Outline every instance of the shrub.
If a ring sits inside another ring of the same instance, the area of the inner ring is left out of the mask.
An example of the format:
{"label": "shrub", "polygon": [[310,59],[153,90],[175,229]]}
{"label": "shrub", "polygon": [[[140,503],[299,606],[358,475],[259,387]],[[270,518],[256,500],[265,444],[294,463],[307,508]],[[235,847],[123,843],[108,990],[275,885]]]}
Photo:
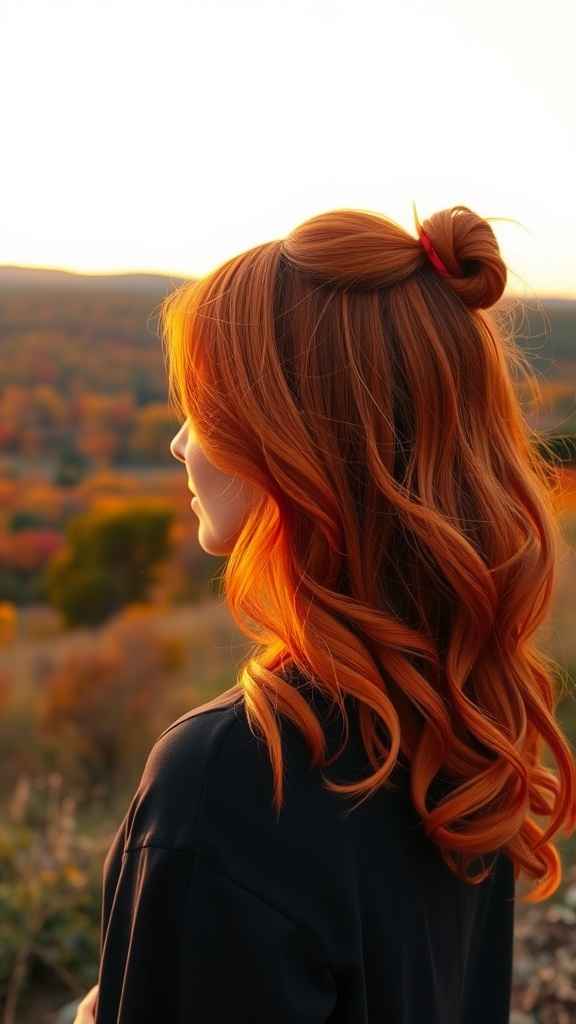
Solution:
{"label": "shrub", "polygon": [[170,673],[179,669],[184,662],[185,652],[177,638],[159,634],[147,615],[132,610],[105,628],[97,639],[77,650],[72,650],[45,679],[39,715],[44,740],[51,740],[53,764],[66,774],[82,772],[84,782],[114,784],[124,774],[139,767],[161,727],[157,720],[168,685]]}
{"label": "shrub", "polygon": [[48,595],[50,603],[63,613],[68,626],[100,624],[130,602],[146,599],[158,565],[167,557],[170,547],[170,528],[173,516],[172,510],[164,506],[142,505],[125,508],[93,512],[72,520],[67,524],[67,547],[53,559],[48,570]]}
{"label": "shrub", "polygon": [[97,971],[99,935],[100,877],[102,857],[110,842],[110,835],[97,837],[79,834],[76,817],[77,803],[75,797],[62,793],[62,779],[53,773],[47,780],[38,780],[35,786],[28,778],[22,777],[15,790],[7,820],[0,823],[0,989],[4,996],[4,1023],[11,1024],[16,1020],[17,1007],[23,990],[32,983],[42,967],[46,968],[66,984],[74,996],[82,995],[88,986],[94,983]]}

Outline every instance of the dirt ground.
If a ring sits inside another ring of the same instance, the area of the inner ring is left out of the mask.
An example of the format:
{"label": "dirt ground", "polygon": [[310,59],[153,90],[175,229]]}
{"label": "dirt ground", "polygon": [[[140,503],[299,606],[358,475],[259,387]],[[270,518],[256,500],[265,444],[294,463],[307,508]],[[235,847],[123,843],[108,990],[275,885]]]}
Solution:
{"label": "dirt ground", "polygon": [[576,1024],[576,866],[564,873],[567,884],[561,901],[537,905],[517,904],[516,915],[511,1024]]}

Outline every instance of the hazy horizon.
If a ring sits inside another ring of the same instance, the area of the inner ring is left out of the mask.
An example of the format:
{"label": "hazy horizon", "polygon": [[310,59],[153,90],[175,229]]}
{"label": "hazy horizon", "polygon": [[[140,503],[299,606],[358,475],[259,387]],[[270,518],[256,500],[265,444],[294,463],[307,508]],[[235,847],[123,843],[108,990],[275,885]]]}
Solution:
{"label": "hazy horizon", "polygon": [[[95,272],[76,270],[65,267],[27,265],[22,264],[0,264],[0,277],[7,271],[53,274],[82,279],[158,278],[180,282],[195,278],[182,272],[148,269],[104,270]],[[506,295],[526,300],[532,297],[542,301],[576,303],[576,290],[571,294],[562,294],[557,291],[551,291],[516,289],[509,283],[506,289]]]}

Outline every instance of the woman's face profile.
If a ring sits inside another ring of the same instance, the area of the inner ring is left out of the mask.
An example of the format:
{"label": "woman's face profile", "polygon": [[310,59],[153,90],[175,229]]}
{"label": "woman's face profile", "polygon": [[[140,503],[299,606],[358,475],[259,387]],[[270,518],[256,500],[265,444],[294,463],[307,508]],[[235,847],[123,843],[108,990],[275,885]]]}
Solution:
{"label": "woman's face profile", "polygon": [[231,553],[242,527],[258,493],[258,488],[240,477],[227,474],[213,465],[202,451],[190,420],[186,420],[170,444],[170,450],[174,457],[185,464],[188,477],[188,486],[193,495],[191,506],[199,520],[198,542],[206,552],[215,555],[227,555]]}

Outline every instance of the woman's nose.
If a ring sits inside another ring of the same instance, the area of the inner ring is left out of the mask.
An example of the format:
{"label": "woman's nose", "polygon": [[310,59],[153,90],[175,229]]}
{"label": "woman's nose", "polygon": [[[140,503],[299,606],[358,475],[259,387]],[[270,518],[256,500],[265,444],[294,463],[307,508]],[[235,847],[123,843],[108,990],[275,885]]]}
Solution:
{"label": "woman's nose", "polygon": [[184,424],[174,437],[170,443],[170,450],[173,457],[180,461],[184,462],[185,432],[186,425]]}

